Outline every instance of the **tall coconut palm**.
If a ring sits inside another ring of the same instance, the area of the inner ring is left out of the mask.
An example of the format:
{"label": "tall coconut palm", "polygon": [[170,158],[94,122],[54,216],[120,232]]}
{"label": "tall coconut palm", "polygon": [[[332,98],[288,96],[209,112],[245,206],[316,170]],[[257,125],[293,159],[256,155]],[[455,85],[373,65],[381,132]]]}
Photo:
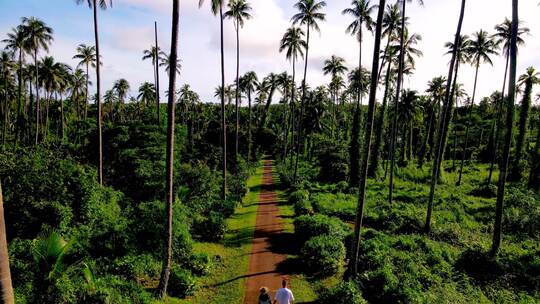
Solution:
{"label": "tall coconut palm", "polygon": [[[177,71],[171,68],[169,72],[168,101],[167,141],[166,162],[166,208],[167,212],[166,250],[164,254],[163,265],[158,289],[161,299],[165,298],[170,274],[171,264],[173,249],[173,207],[175,195],[174,192],[174,161],[175,117],[176,81]],[[173,0],[172,19],[172,31],[171,44],[170,61],[172,66],[176,66],[178,59],[179,25],[179,0]]]}
{"label": "tall coconut palm", "polygon": [[[336,55],[332,55],[331,58],[324,60],[323,71],[324,75],[331,75],[331,83],[336,81],[337,77],[343,76],[348,69],[345,65],[345,59]],[[337,129],[336,115],[337,99],[339,92],[336,90],[331,90],[332,106],[332,111],[334,123],[332,130],[332,135],[336,127]]]}
{"label": "tall coconut palm", "polygon": [[468,117],[466,127],[464,144],[463,147],[459,173],[457,184],[458,186],[461,184],[463,168],[466,155],[466,151],[468,147],[469,132],[470,126],[470,122],[475,100],[477,85],[479,68],[481,63],[487,63],[493,66],[493,63],[490,56],[498,54],[498,46],[486,31],[480,30],[479,32],[475,33],[464,51],[468,54],[471,63],[475,69],[475,75],[471,103],[468,110]]}
{"label": "tall coconut palm", "polygon": [[[346,29],[346,33],[356,36],[359,45],[358,70],[359,72],[362,68],[362,53],[363,31],[364,27],[371,32],[373,31],[373,22],[371,15],[376,8],[376,6],[371,6],[369,0],[352,0],[350,8],[346,8],[342,12],[343,15],[347,14],[352,16],[354,20]],[[351,151],[350,178],[349,182],[351,186],[356,186],[358,183],[359,170],[360,136],[359,132],[352,132],[351,145]],[[362,86],[357,86],[356,99],[355,117],[353,120],[353,130],[358,131],[359,126],[355,124],[361,125],[361,106],[363,93],[361,92]]]}
{"label": "tall coconut palm", "polygon": [[[358,184],[360,172],[360,141],[361,115],[359,98],[355,98],[356,108],[354,112],[351,133],[351,140],[349,148],[349,159],[350,163],[349,182],[349,187],[356,187]],[[356,68],[348,74],[350,91],[355,95],[359,93],[363,95],[367,93],[367,88],[370,82],[370,76],[368,71],[364,68],[360,69]]]}
{"label": "tall coconut palm", "polygon": [[72,58],[79,60],[77,67],[85,66],[86,70],[86,78],[87,80],[86,85],[85,96],[84,119],[88,118],[87,117],[88,105],[88,90],[90,78],[89,75],[89,67],[96,68],[96,50],[95,46],[88,46],[84,44],[80,44],[77,48],[77,54]]}
{"label": "tall coconut palm", "polygon": [[428,202],[426,218],[424,229],[427,234],[431,231],[431,219],[436,185],[439,177],[440,163],[441,165],[445,136],[445,129],[446,121],[450,119],[451,107],[453,103],[452,97],[452,91],[456,87],[452,88],[454,69],[456,66],[459,52],[462,40],[461,33],[465,12],[466,4],[466,0],[462,0],[457,28],[454,38],[454,46],[452,52],[452,58],[450,62],[447,78],[444,106],[439,120],[438,133],[437,146],[433,163],[429,197]]}
{"label": "tall coconut palm", "polygon": [[[86,95],[87,79],[87,73],[81,69],[77,68],[71,75],[69,83],[69,88],[71,92],[71,98],[76,104],[76,112],[78,117],[80,118],[82,112],[80,102],[81,104],[80,97]],[[89,80],[87,84],[92,84]]]}
{"label": "tall coconut palm", "polygon": [[[399,52],[398,74],[396,86],[396,96],[394,100],[394,113],[398,113],[399,102],[400,98],[402,83],[404,66],[405,52],[406,31],[405,24],[407,19],[406,14],[406,3],[412,0],[400,0],[397,2],[401,2],[402,6],[401,13],[401,26],[400,28],[401,32]],[[389,193],[389,202],[392,203],[393,199],[393,195],[394,181],[393,183],[394,175],[395,155],[394,151],[397,129],[397,116],[394,116],[391,138],[390,143],[390,170]],[[423,4],[423,0],[417,0],[422,6]]]}
{"label": "tall coconut palm", "polygon": [[[117,95],[118,99],[120,103],[120,108],[121,112],[123,111],[123,109],[127,95],[128,91],[130,90],[130,86],[129,82],[125,79],[121,79],[117,80],[114,84],[113,88]],[[122,122],[123,118],[123,113],[121,113],[120,114],[120,119]]]}
{"label": "tall coconut palm", "polygon": [[512,141],[512,137],[514,114],[514,106],[516,94],[517,59],[517,42],[519,25],[518,8],[518,0],[512,0],[512,21],[510,47],[510,65],[509,86],[507,102],[506,117],[506,129],[502,161],[501,163],[498,184],[494,230],[491,252],[492,256],[497,254],[501,244],[502,234],[502,225],[503,207],[506,182],[506,176],[508,168],[510,156],[510,152]]}
{"label": "tall coconut palm", "polygon": [[426,130],[423,143],[420,150],[418,158],[418,165],[420,168],[423,166],[425,158],[427,152],[427,158],[431,160],[431,156],[434,143],[435,129],[435,123],[438,117],[437,112],[441,113],[440,112],[441,103],[443,99],[446,90],[445,86],[446,78],[442,76],[431,79],[428,84],[428,89],[425,91],[430,95],[430,99],[429,107],[426,109],[428,113],[429,119],[426,125]]}
{"label": "tall coconut palm", "polygon": [[177,74],[180,75],[182,66],[179,59],[176,63],[177,64],[172,64],[171,57],[162,51],[158,57],[159,63],[160,61],[159,66],[164,66],[167,74],[170,74],[171,67],[174,66]]}
{"label": "tall coconut palm", "polygon": [[[153,67],[154,81],[154,85],[158,89],[159,83],[159,67],[163,59],[163,53],[159,47],[153,46],[148,50],[144,50],[142,59],[143,61],[151,59]],[[156,109],[158,125],[159,125],[160,113],[159,90],[157,89],[155,91],[155,99],[157,107]],[[156,41],[157,43],[157,38]]]}
{"label": "tall coconut palm", "polygon": [[107,9],[108,6],[112,6],[112,0],[75,0],[76,3],[79,4],[86,2],[91,9],[93,9],[94,37],[95,35],[96,61],[96,94],[97,116],[98,140],[98,179],[101,186],[103,183],[103,153],[102,130],[102,120],[101,97],[101,81],[100,68],[101,64],[100,49],[99,40],[98,17],[98,6],[103,10]]}
{"label": "tall coconut palm", "polygon": [[7,237],[4,213],[3,203],[2,188],[0,183],[0,297],[5,304],[14,304],[14,296],[9,265],[9,259],[7,241]]}
{"label": "tall coconut palm", "polygon": [[540,72],[536,71],[533,67],[529,67],[525,73],[519,77],[519,86],[524,86],[523,95],[520,108],[520,115],[518,132],[515,149],[515,154],[509,176],[512,180],[517,181],[521,179],[523,169],[521,165],[524,147],[526,144],[527,133],[529,120],[529,114],[531,105],[533,85],[540,84]]}
{"label": "tall coconut palm", "polygon": [[300,142],[302,139],[302,126],[301,121],[303,120],[304,100],[306,96],[307,78],[307,71],[309,55],[310,30],[313,29],[319,32],[320,30],[318,23],[320,21],[325,21],[325,14],[320,11],[326,6],[326,1],[308,0],[300,0],[293,6],[299,11],[292,18],[291,20],[294,25],[298,24],[306,26],[306,47],[304,73],[302,87],[302,95],[300,109],[300,116],[298,120],[299,126],[296,147],[296,158],[294,174],[294,181],[296,184],[297,177],[299,152],[300,150]]}
{"label": "tall coconut palm", "polygon": [[21,24],[15,28],[13,28],[11,32],[7,34],[8,38],[1,41],[5,44],[6,49],[18,54],[18,85],[17,108],[17,122],[15,126],[15,142],[18,143],[19,135],[19,131],[22,127],[23,117],[24,113],[22,112],[23,96],[22,97],[24,81],[23,76],[23,64],[25,60],[25,52],[27,52],[27,47],[25,44],[25,35],[24,28]]}
{"label": "tall coconut palm", "polygon": [[[502,90],[502,100],[492,123],[492,129],[494,132],[492,152],[490,163],[490,167],[487,184],[490,184],[493,174],[496,156],[499,144],[499,139],[500,135],[502,114],[501,107],[504,102],[507,81],[509,62],[510,58],[509,57],[512,33],[512,23],[513,22],[506,18],[502,23],[495,26],[496,33],[492,36],[496,39],[497,44],[502,45],[502,53],[506,58],[506,62]],[[530,30],[529,28],[520,26],[523,24],[520,20],[518,23],[517,38],[517,46],[519,51],[519,46],[523,46],[525,43],[523,36],[529,34]]]}
{"label": "tall coconut palm", "polygon": [[372,138],[375,109],[376,96],[378,84],[378,77],[376,77],[379,67],[379,57],[382,32],[382,21],[384,16],[385,0],[380,0],[375,32],[375,39],[372,65],[370,91],[365,133],[364,134],[364,144],[362,154],[360,175],[359,184],[359,197],[355,220],[355,224],[351,254],[351,258],[348,269],[348,274],[353,277],[357,276],[358,272],[358,260],[359,256],[361,232],[365,201],[365,196],[368,168]]}
{"label": "tall coconut palm", "polygon": [[[227,133],[226,128],[225,105],[225,99],[224,90],[222,90],[220,95],[221,103],[222,136],[222,160],[223,164],[222,169],[222,188],[221,195],[222,199],[226,199],[227,179]],[[225,79],[224,56],[224,34],[223,21],[224,17],[223,8],[223,0],[211,0],[211,10],[214,15],[219,14],[220,24],[220,37],[221,59],[221,87],[224,88],[225,86]],[[199,8],[204,4],[204,0],[199,0]]]}
{"label": "tall coconut palm", "polygon": [[5,147],[7,138],[8,128],[10,118],[10,113],[11,103],[9,102],[11,99],[12,89],[10,86],[12,78],[12,71],[16,65],[13,60],[14,54],[15,53],[4,50],[0,52],[0,94],[3,98],[3,103],[2,110],[4,115],[3,120],[2,142],[2,146]]}
{"label": "tall coconut palm", "polygon": [[248,100],[248,151],[247,158],[248,162],[251,161],[252,147],[252,94],[258,84],[258,81],[256,73],[251,71],[245,74],[240,80],[240,87],[242,91],[246,93]]}
{"label": "tall coconut palm", "polygon": [[[303,39],[304,33],[301,28],[292,26],[288,29],[283,36],[280,42],[280,46],[279,51],[281,52],[286,51],[286,58],[292,62],[292,77],[291,100],[290,106],[291,118],[291,140],[294,146],[295,117],[296,91],[296,62],[299,56],[302,58],[304,57],[304,51],[307,47],[307,42]],[[297,132],[299,131],[297,128]],[[292,165],[292,158],[291,162]]]}
{"label": "tall coconut palm", "polygon": [[40,112],[40,99],[39,94],[40,92],[38,64],[38,54],[40,50],[48,51],[50,43],[53,39],[53,32],[52,28],[48,27],[45,22],[34,17],[22,17],[23,31],[25,34],[25,44],[28,50],[32,54],[34,61],[35,74],[34,77],[36,93],[36,125],[35,144],[37,145],[39,138]]}
{"label": "tall coconut palm", "polygon": [[259,126],[259,130],[261,130],[265,127],[266,123],[266,120],[272,100],[279,83],[278,80],[279,80],[278,75],[274,73],[270,73],[267,77],[264,78],[262,83],[266,88],[268,92],[268,93],[265,106],[263,110],[262,117]]}
{"label": "tall coconut palm", "polygon": [[155,88],[154,84],[148,82],[145,82],[139,87],[138,91],[139,93],[137,97],[139,101],[146,105],[153,103],[156,97],[155,92]]}
{"label": "tall coconut palm", "polygon": [[225,13],[225,17],[233,20],[234,25],[236,32],[236,53],[237,57],[236,59],[237,63],[236,68],[236,80],[235,99],[236,123],[235,146],[235,154],[234,152],[235,159],[237,159],[239,147],[239,112],[240,90],[239,82],[240,52],[240,35],[239,37],[240,28],[243,28],[245,20],[250,19],[252,17],[250,13],[252,9],[250,5],[244,0],[231,0],[228,4],[229,10]]}

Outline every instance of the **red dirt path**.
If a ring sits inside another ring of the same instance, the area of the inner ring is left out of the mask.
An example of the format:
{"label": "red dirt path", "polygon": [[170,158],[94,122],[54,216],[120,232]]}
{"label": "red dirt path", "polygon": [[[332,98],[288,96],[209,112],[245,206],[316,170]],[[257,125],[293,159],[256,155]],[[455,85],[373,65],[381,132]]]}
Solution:
{"label": "red dirt path", "polygon": [[277,195],[273,189],[273,161],[267,160],[263,164],[264,169],[263,178],[257,213],[256,224],[253,241],[252,249],[247,276],[246,289],[243,304],[254,304],[258,303],[259,288],[263,286],[270,288],[272,297],[281,285],[282,274],[278,272],[278,265],[286,259],[286,256],[271,252],[271,237],[282,232],[282,224],[279,212]]}

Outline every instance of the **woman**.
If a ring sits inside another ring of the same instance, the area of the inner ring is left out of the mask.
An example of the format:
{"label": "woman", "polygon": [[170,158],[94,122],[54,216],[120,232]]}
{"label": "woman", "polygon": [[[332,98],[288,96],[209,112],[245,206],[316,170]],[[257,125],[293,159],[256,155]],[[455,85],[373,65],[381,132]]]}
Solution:
{"label": "woman", "polygon": [[268,292],[268,288],[266,287],[261,287],[260,289],[259,302],[257,303],[262,304],[271,304],[271,297]]}

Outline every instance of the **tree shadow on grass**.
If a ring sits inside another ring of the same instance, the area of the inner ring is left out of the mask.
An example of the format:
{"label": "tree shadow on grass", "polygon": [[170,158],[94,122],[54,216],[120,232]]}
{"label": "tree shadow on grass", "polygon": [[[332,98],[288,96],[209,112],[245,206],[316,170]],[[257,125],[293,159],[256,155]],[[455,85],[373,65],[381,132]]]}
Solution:
{"label": "tree shadow on grass", "polygon": [[274,253],[280,254],[287,255],[297,254],[300,250],[300,243],[297,238],[293,233],[282,232],[278,234],[273,234],[269,236],[270,250]]}

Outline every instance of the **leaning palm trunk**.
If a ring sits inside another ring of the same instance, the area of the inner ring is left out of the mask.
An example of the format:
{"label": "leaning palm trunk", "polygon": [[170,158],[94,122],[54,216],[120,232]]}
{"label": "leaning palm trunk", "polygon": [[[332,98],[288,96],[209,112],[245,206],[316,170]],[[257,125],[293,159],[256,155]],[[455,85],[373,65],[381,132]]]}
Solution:
{"label": "leaning palm trunk", "polygon": [[[166,172],[166,189],[167,193],[166,200],[167,225],[166,238],[166,251],[164,255],[163,266],[160,279],[159,288],[159,292],[161,299],[165,298],[167,291],[167,287],[170,273],[173,248],[173,215],[174,193],[174,185],[173,181],[174,171],[174,156],[175,122],[175,95],[176,69],[170,69],[169,76],[168,116],[167,127],[167,142],[166,161],[167,165]],[[178,27],[179,21],[179,0],[173,0],[171,51],[170,56],[171,65],[176,66],[177,60],[177,50],[179,31]]]}
{"label": "leaning palm trunk", "polygon": [[445,127],[448,120],[450,120],[453,101],[451,91],[455,90],[455,86],[452,88],[452,78],[457,59],[458,51],[460,43],[460,36],[465,12],[466,0],[462,0],[461,6],[461,10],[454,42],[454,48],[452,52],[452,57],[448,73],[445,97],[444,107],[439,123],[439,129],[437,146],[433,165],[430,189],[426,219],[425,227],[424,228],[426,233],[429,233],[431,229],[431,218],[436,185],[439,175],[440,165],[442,160],[445,143]]}
{"label": "leaning palm trunk", "polygon": [[[364,136],[364,143],[361,164],[359,188],[359,198],[356,213],[353,245],[351,259],[348,269],[348,274],[354,278],[358,273],[358,261],[360,246],[361,231],[364,209],[366,184],[367,180],[368,166],[370,158],[370,151],[372,138],[374,117],[375,115],[375,106],[378,80],[376,76],[371,78],[369,101],[368,106],[368,111]],[[372,75],[376,74],[379,68],[379,56],[382,31],[382,22],[384,14],[385,0],[379,0],[379,9],[376,27],[374,52],[372,70]]]}
{"label": "leaning palm trunk", "polygon": [[402,0],[402,18],[400,43],[400,47],[399,62],[397,83],[396,92],[396,96],[394,106],[394,118],[392,126],[392,131],[390,143],[390,170],[389,193],[389,203],[392,203],[393,199],[394,177],[395,155],[395,145],[397,137],[397,131],[399,103],[401,91],[402,82],[403,78],[404,56],[405,25],[406,11],[406,0]]}
{"label": "leaning palm trunk", "polygon": [[235,141],[235,160],[237,161],[238,157],[239,145],[239,129],[240,125],[239,120],[239,98],[240,98],[239,94],[240,90],[239,79],[239,69],[240,53],[239,23],[237,19],[235,23],[236,33],[236,76],[235,109],[236,120]]}
{"label": "leaning palm trunk", "polygon": [[222,89],[220,93],[221,103],[222,137],[222,156],[223,160],[222,175],[222,186],[221,197],[224,201],[226,197],[227,181],[227,135],[226,124],[225,101],[225,79],[224,56],[224,38],[223,15],[223,8],[220,2],[219,14],[220,12],[220,31],[221,43],[220,41],[221,49],[221,87]]}
{"label": "leaning palm trunk", "polygon": [[502,234],[502,223],[503,207],[507,174],[510,156],[510,152],[512,141],[512,136],[514,116],[514,104],[516,96],[516,84],[517,62],[517,49],[518,15],[518,0],[512,0],[512,30],[510,50],[510,63],[509,88],[507,105],[505,141],[498,183],[495,220],[494,228],[493,241],[491,251],[491,255],[495,255],[497,254],[501,244]]}
{"label": "leaning palm trunk", "polygon": [[7,244],[7,239],[3,204],[3,200],[1,184],[0,185],[0,294],[1,298],[4,304],[14,304],[14,294],[12,286],[10,270],[9,265],[9,258]]}

